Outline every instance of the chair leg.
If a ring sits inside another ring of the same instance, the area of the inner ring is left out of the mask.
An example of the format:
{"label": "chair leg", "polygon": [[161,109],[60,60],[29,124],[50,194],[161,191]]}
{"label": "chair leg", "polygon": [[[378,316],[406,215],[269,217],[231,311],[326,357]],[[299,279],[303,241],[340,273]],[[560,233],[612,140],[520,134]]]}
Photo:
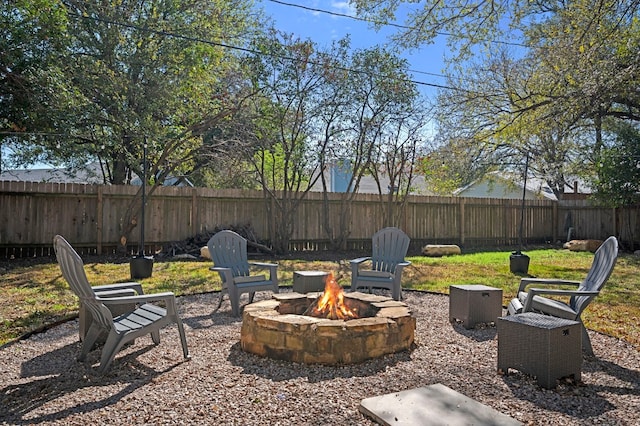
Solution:
{"label": "chair leg", "polygon": [[156,329],[150,333],[154,344],[157,345],[160,343],[160,335],[159,330]]}
{"label": "chair leg", "polygon": [[238,291],[234,288],[229,288],[228,291],[229,298],[231,303],[232,311],[232,315],[235,316],[239,316],[239,309],[240,311],[239,304],[240,304],[239,297],[240,296]]}
{"label": "chair leg", "polygon": [[247,303],[252,303],[254,299],[255,293],[256,292],[250,292],[249,297],[249,302]]}
{"label": "chair leg", "polygon": [[175,321],[177,325],[183,351],[184,360],[185,359],[190,359],[190,357],[187,344],[186,337],[182,321],[181,320],[178,316],[176,316]]}
{"label": "chair leg", "polygon": [[91,313],[87,310],[83,303],[80,303],[79,308],[79,337],[80,341],[84,340],[92,321]]}
{"label": "chair leg", "polygon": [[225,291],[222,291],[221,289],[220,293],[217,306],[214,310],[213,313],[217,312],[221,307],[223,302]]}
{"label": "chair leg", "polygon": [[582,348],[585,353],[590,356],[595,356],[592,346],[590,338],[587,330],[583,323],[582,326]]}
{"label": "chair leg", "polygon": [[114,359],[119,350],[121,349],[125,342],[125,335],[119,335],[112,330],[109,335],[105,344],[102,351],[100,364],[99,368],[99,372],[102,373],[106,372],[109,367]]}
{"label": "chair leg", "polygon": [[394,283],[392,286],[392,298],[397,301],[403,300],[402,299],[402,293],[401,284],[399,283]]}
{"label": "chair leg", "polygon": [[101,334],[103,330],[98,326],[96,322],[92,322],[84,338],[80,355],[76,358],[80,361],[84,361],[89,352],[93,349],[98,338]]}

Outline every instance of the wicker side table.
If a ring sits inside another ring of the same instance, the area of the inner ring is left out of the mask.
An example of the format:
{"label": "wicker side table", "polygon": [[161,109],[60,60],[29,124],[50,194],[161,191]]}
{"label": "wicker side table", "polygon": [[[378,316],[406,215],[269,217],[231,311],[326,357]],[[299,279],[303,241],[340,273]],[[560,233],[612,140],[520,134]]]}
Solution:
{"label": "wicker side table", "polygon": [[483,285],[453,285],[449,287],[450,292],[449,299],[449,321],[460,320],[465,328],[472,328],[478,323],[495,323],[498,317],[502,316],[502,290],[500,289]]}
{"label": "wicker side table", "polygon": [[298,293],[319,292],[323,292],[325,287],[325,281],[329,273],[322,271],[294,271],[293,282],[293,291]]}
{"label": "wicker side table", "polygon": [[498,354],[497,369],[505,374],[512,368],[536,377],[538,385],[549,389],[556,387],[556,379],[572,375],[576,381],[580,381],[581,377],[582,356],[581,347],[581,327],[580,322],[529,312],[498,318],[497,324],[498,342]]}

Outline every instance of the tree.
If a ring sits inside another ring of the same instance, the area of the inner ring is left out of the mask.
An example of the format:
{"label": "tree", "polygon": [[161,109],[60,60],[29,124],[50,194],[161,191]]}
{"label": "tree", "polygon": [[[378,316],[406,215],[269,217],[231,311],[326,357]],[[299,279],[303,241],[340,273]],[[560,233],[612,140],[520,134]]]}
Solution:
{"label": "tree", "polygon": [[289,243],[295,228],[295,215],[301,200],[312,187],[314,179],[318,179],[317,158],[323,154],[318,151],[318,145],[312,143],[311,138],[314,133],[313,124],[320,113],[315,95],[320,89],[322,78],[314,64],[317,57],[316,46],[310,41],[303,41],[273,30],[255,42],[257,52],[248,58],[251,69],[252,82],[257,94],[251,99],[252,105],[250,109],[256,115],[246,122],[249,126],[244,136],[253,142],[246,145],[245,158],[250,159],[265,195],[265,206],[273,217],[271,234],[274,250],[279,253],[288,253]]}
{"label": "tree", "polygon": [[230,38],[245,31],[248,25],[249,5],[245,0],[214,3],[202,0],[196,1],[167,3],[158,1],[144,2],[115,2],[105,5],[93,2],[67,1],[73,45],[69,71],[77,89],[85,96],[87,113],[78,121],[76,129],[87,136],[84,146],[106,164],[110,183],[122,184],[129,181],[133,172],[139,172],[141,139],[145,135],[150,144],[149,153],[158,153],[151,158],[163,159],[158,168],[178,168],[190,166],[190,154],[199,143],[199,135],[192,135],[191,126],[201,125],[220,103],[218,82],[232,63],[229,53],[214,42],[223,34]]}
{"label": "tree", "polygon": [[[404,116],[394,117],[388,125],[386,130],[387,136],[382,138],[377,149],[377,155],[371,163],[369,170],[378,187],[378,194],[385,207],[383,211],[383,226],[400,226],[404,207],[411,192],[418,158],[421,153],[423,136],[421,132],[425,124],[424,118],[417,109]],[[388,178],[388,188],[383,188],[382,177]]]}
{"label": "tree", "polygon": [[640,206],[640,131],[637,126],[632,126],[625,123],[613,123],[607,134],[611,135],[610,140],[600,152],[597,159],[595,169],[596,173],[592,181],[595,191],[595,199],[601,204],[615,208],[624,208],[628,215],[625,221],[626,225],[625,230],[629,241],[635,241],[635,232],[631,225],[635,223],[635,228],[638,228],[637,220],[633,220],[632,215],[637,219]]}
{"label": "tree", "polygon": [[68,122],[64,115],[57,113],[63,105],[76,103],[76,96],[69,86],[63,71],[64,62],[60,54],[67,46],[68,41],[65,32],[67,21],[64,7],[56,0],[17,0],[0,3],[0,72],[0,141],[10,154],[3,157],[0,163],[0,168],[47,159],[48,153],[40,149],[25,149],[37,138],[37,134],[56,132]]}
{"label": "tree", "polygon": [[[55,28],[61,31],[60,39],[66,42],[53,50],[61,75],[50,84],[42,80],[42,92],[55,92],[58,86],[54,84],[62,80],[73,101],[47,104],[43,114],[65,119],[53,121],[46,127],[39,121],[24,122],[22,139],[25,152],[46,153],[48,159],[63,164],[99,161],[105,172],[105,183],[122,184],[129,183],[135,173],[141,176],[143,143],[149,143],[150,183],[158,186],[169,175],[189,173],[196,166],[204,135],[212,127],[233,113],[238,103],[225,85],[225,78],[237,63],[237,55],[228,51],[220,41],[242,35],[257,24],[252,17],[251,0],[212,1],[208,0],[184,1],[95,1],[62,0],[49,3],[58,12]],[[136,208],[133,204],[122,220],[121,241],[125,243],[135,224]],[[21,18],[43,1],[23,1],[24,11],[15,16]],[[25,32],[20,41],[30,47],[23,52],[35,51],[39,40],[29,41]],[[49,17],[39,14],[33,27],[37,28]],[[50,72],[33,62],[40,73]],[[25,160],[36,158],[32,155]]]}
{"label": "tree", "polygon": [[[415,84],[409,79],[407,62],[382,47],[355,50],[352,54],[334,55],[340,61],[332,65],[334,69],[329,76],[328,83],[331,88],[323,102],[329,113],[324,116],[322,121],[323,135],[321,139],[328,146],[327,155],[323,160],[332,167],[345,170],[349,176],[345,191],[340,193],[338,229],[330,228],[328,214],[328,200],[325,195],[325,233],[335,248],[345,249],[352,218],[349,214],[351,204],[358,191],[361,180],[368,173],[377,181],[380,198],[387,194],[386,207],[382,213],[386,224],[397,225],[398,217],[396,204],[403,201],[409,193],[412,181],[414,161],[422,138],[419,132],[424,125],[424,112],[421,108]],[[388,176],[392,186],[401,190],[389,190],[380,185],[382,174]],[[324,193],[328,192],[327,183],[322,179]],[[348,47],[347,39],[344,47]]]}
{"label": "tree", "polygon": [[[634,122],[640,118],[639,66],[640,26],[637,18],[640,5],[637,1],[584,0],[548,2],[510,1],[486,1],[473,4],[463,1],[442,2],[434,1],[421,2],[409,13],[407,27],[395,39],[404,46],[411,47],[430,41],[437,34],[447,33],[453,54],[449,69],[449,89],[440,93],[440,106],[445,127],[463,127],[467,134],[454,140],[483,145],[484,152],[494,155],[498,152],[508,156],[500,160],[504,164],[514,163],[508,157],[528,152],[541,153],[532,157],[534,169],[539,169],[559,193],[564,187],[562,181],[568,169],[567,164],[576,163],[575,151],[585,147],[586,136],[590,134],[589,152],[597,153],[602,145],[602,121],[608,117]],[[354,0],[360,13],[383,20],[392,18],[399,5],[414,2]],[[521,43],[504,42],[506,36]],[[480,60],[469,60],[474,55]]]}

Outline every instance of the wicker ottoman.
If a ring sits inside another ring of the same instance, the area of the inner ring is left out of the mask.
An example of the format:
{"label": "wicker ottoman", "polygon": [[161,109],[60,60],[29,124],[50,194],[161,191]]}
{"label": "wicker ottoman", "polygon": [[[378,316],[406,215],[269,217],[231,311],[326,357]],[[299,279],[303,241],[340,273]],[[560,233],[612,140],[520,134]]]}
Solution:
{"label": "wicker ottoman", "polygon": [[325,281],[328,275],[328,272],[318,271],[295,271],[293,278],[293,291],[298,293],[319,292],[323,292],[325,287]]}
{"label": "wicker ottoman", "polygon": [[464,327],[468,329],[474,327],[479,323],[495,323],[498,317],[502,316],[502,290],[500,289],[483,285],[453,285],[449,287],[450,292],[449,303],[449,320],[452,322],[456,320],[461,321]]}
{"label": "wicker ottoman", "polygon": [[498,371],[508,374],[509,367],[530,375],[535,376],[539,385],[548,389],[556,387],[556,379],[571,376],[578,382],[581,378],[582,355],[581,348],[581,326],[580,322],[529,312],[498,318],[497,324],[498,342],[498,358],[497,365]]}

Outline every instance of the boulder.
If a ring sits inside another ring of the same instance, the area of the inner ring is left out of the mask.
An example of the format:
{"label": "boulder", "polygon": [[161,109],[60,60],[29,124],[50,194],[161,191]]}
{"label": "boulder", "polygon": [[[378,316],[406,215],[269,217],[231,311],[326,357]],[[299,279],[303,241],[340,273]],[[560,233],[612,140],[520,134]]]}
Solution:
{"label": "boulder", "polygon": [[200,249],[200,253],[201,257],[211,260],[212,260],[209,250],[207,246],[205,246]]}
{"label": "boulder", "polygon": [[438,257],[450,255],[456,255],[461,254],[461,249],[456,245],[427,245],[422,248],[422,254],[426,256],[433,257]]}
{"label": "boulder", "polygon": [[600,246],[604,242],[601,240],[588,239],[584,240],[573,240],[566,242],[562,247],[571,251],[584,251],[595,252]]}

